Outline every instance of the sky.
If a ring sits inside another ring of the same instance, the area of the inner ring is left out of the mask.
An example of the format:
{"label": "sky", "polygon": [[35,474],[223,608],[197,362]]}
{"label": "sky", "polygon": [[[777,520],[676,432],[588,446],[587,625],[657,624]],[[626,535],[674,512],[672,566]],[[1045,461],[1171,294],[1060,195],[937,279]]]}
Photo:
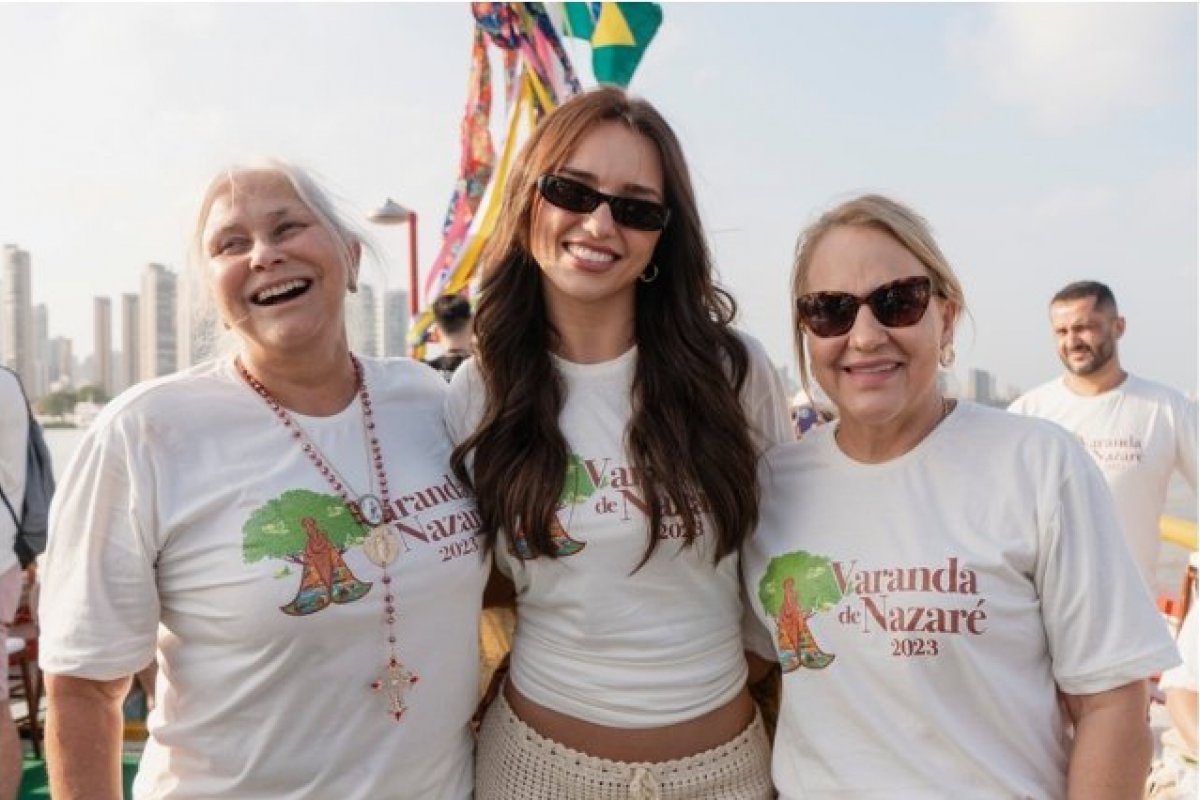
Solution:
{"label": "sky", "polygon": [[[927,218],[964,285],[971,316],[959,330],[955,371],[961,382],[971,367],[990,370],[1002,386],[1025,390],[1059,373],[1046,311],[1050,296],[1068,282],[1089,277],[1109,283],[1129,324],[1119,350],[1126,369],[1193,394],[1198,387],[1197,10],[1196,4],[671,4],[630,88],[656,104],[677,131],[687,156],[721,280],[740,302],[740,325],[761,340],[778,365],[794,364],[788,286],[797,234],[826,208],[863,192],[881,192],[910,204]],[[138,291],[140,273],[149,261],[181,269],[198,196],[216,169],[253,156],[283,156],[315,171],[362,218],[389,197],[417,211],[422,275],[440,246],[440,224],[456,177],[473,23],[467,4],[0,4],[0,240],[31,252],[34,302],[48,303],[50,335],[71,337],[77,356],[92,350],[92,298]],[[407,287],[407,231],[367,224],[383,256],[363,277],[387,288]],[[593,83],[585,44],[569,47],[586,85]],[[497,92],[496,129],[504,115]]]}

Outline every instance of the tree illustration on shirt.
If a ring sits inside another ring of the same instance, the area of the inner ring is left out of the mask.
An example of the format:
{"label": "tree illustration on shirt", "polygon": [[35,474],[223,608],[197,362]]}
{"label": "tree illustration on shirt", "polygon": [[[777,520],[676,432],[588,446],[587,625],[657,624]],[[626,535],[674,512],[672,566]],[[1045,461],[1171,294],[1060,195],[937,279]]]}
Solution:
{"label": "tree illustration on shirt", "polygon": [[835,606],[844,595],[836,579],[829,558],[800,551],[777,556],[770,561],[766,571],[759,583],[759,597],[765,611],[776,619],[776,648],[783,672],[790,672],[802,667],[809,669],[824,669],[834,660],[835,655],[823,652],[817,644],[808,623],[810,618]]}
{"label": "tree illustration on shirt", "polygon": [[280,608],[285,614],[302,616],[318,612],[332,604],[342,604],[355,601],[368,593],[372,585],[357,578],[341,556],[347,549],[362,542],[366,533],[339,497],[306,490],[289,490],[254,511],[243,527],[243,561],[248,564],[268,558],[283,560],[301,567],[301,582],[294,599]]}

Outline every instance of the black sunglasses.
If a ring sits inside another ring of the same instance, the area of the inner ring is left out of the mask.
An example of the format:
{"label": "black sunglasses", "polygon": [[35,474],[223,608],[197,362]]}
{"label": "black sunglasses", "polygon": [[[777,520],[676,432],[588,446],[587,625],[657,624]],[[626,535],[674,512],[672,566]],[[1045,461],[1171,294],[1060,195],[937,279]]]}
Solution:
{"label": "black sunglasses", "polygon": [[554,206],[575,213],[591,213],[602,203],[608,204],[614,221],[625,227],[642,231],[657,231],[665,228],[670,216],[670,209],[664,205],[653,201],[605,194],[577,181],[557,175],[547,174],[538,178],[536,185],[543,198]]}
{"label": "black sunglasses", "polygon": [[929,276],[916,276],[883,284],[863,297],[843,292],[815,292],[806,294],[796,299],[796,309],[801,322],[817,337],[826,338],[844,335],[853,328],[860,306],[867,305],[878,322],[891,329],[915,325],[923,318],[932,295],[932,282]]}

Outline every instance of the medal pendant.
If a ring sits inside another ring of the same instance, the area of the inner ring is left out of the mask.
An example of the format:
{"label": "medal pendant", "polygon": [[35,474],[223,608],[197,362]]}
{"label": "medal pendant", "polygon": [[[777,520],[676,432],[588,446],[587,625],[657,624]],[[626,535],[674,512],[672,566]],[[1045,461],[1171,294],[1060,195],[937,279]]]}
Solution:
{"label": "medal pendant", "polygon": [[384,511],[383,506],[379,499],[371,494],[364,494],[358,498],[357,505],[359,512],[369,527],[374,527],[380,525],[384,520]]}
{"label": "medal pendant", "polygon": [[385,568],[397,559],[400,549],[399,537],[386,525],[376,525],[363,542],[362,549],[368,560],[377,566]]}

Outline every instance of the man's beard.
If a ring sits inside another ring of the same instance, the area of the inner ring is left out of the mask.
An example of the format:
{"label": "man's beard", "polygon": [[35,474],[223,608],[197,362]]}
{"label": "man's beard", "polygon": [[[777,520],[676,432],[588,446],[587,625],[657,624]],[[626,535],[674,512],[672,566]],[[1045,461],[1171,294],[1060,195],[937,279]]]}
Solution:
{"label": "man's beard", "polygon": [[1070,356],[1074,353],[1081,352],[1077,350],[1067,354],[1062,360],[1064,365],[1072,374],[1083,377],[1091,375],[1101,370],[1113,359],[1115,352],[1115,342],[1111,339],[1107,339],[1094,348],[1088,347],[1084,349],[1092,356],[1085,362],[1071,361]]}

